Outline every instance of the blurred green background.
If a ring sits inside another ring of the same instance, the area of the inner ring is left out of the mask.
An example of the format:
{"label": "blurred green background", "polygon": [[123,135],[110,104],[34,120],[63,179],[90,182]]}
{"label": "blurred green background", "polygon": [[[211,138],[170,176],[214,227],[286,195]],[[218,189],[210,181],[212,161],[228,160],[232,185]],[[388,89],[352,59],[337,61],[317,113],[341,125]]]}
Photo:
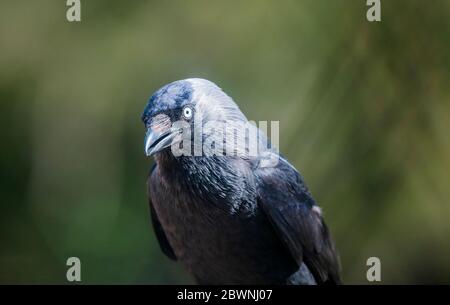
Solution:
{"label": "blurred green background", "polygon": [[65,1],[49,0],[36,1],[2,0],[0,6],[0,131],[1,139],[0,162],[0,283],[66,283],[66,258],[77,255],[82,261],[82,283],[148,283],[153,284],[192,283],[182,266],[169,260],[161,253],[150,226],[145,183],[152,161],[143,155],[144,129],[139,117],[152,91],[169,82],[189,77],[201,77],[214,81],[235,99],[250,120],[280,120],[280,149],[303,174],[314,196],[322,207],[340,252],[345,283],[366,283],[367,257],[378,256],[382,265],[382,283],[450,283],[450,0],[382,1],[382,22],[367,22],[365,0],[255,1],[82,1],[82,22],[67,23]]}

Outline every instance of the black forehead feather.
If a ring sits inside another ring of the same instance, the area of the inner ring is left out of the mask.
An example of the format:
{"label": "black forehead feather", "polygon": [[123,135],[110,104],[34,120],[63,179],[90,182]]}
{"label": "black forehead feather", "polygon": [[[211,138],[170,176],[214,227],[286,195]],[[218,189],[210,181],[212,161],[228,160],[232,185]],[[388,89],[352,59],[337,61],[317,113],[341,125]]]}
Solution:
{"label": "black forehead feather", "polygon": [[153,116],[158,113],[166,111],[170,109],[174,109],[179,108],[183,106],[190,101],[192,96],[193,90],[192,85],[187,81],[182,80],[180,81],[176,81],[164,86],[156,91],[150,98],[146,106],[142,115],[142,120],[145,122],[148,118]]}

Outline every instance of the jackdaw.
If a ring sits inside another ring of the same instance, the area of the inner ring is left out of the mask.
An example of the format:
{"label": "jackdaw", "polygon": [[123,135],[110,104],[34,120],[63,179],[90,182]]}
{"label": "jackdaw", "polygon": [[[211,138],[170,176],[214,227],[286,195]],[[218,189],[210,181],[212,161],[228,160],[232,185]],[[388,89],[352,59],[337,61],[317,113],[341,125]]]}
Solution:
{"label": "jackdaw", "polygon": [[161,249],[169,258],[180,261],[199,284],[340,284],[338,255],[319,208],[307,188],[300,173],[276,151],[264,133],[248,121],[235,102],[216,85],[208,80],[194,78],[176,81],[157,90],[150,99],[141,117],[147,131],[145,139],[145,152],[147,156],[154,156],[155,162],[147,182],[152,224]]}

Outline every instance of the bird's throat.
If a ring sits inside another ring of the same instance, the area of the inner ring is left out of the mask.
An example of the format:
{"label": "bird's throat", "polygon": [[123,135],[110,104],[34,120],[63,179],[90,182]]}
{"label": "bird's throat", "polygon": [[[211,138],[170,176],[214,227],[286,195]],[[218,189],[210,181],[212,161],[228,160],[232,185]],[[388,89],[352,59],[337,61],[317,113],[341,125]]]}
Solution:
{"label": "bird's throat", "polygon": [[229,157],[217,156],[208,157],[202,156],[188,156],[174,157],[170,152],[162,152],[155,157],[160,173],[166,185],[170,188],[175,186],[180,190],[208,204],[212,204],[231,213],[239,211],[252,212],[255,202],[253,179],[250,178],[251,173],[244,170],[243,164],[238,164]]}

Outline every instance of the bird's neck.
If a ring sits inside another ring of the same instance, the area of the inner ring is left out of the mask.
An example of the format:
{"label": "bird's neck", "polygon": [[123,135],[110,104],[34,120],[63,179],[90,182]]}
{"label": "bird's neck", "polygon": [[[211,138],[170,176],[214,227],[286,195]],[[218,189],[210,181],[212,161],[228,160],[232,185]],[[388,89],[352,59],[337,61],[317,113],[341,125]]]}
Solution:
{"label": "bird's neck", "polygon": [[163,151],[155,155],[155,159],[159,168],[160,173],[165,180],[170,183],[178,183],[179,185],[183,185],[187,184],[191,187],[195,188],[201,186],[208,187],[211,191],[219,189],[221,184],[226,183],[226,180],[223,176],[231,170],[224,162],[218,162],[217,158],[201,156],[182,156],[176,157],[169,151]]}
{"label": "bird's neck", "polygon": [[254,186],[251,182],[254,180],[247,176],[251,175],[251,171],[245,171],[245,168],[236,164],[237,161],[223,156],[185,156],[175,157],[169,152],[162,152],[155,157],[161,175],[167,184],[180,188],[186,192],[202,201],[206,201],[215,205],[221,208],[225,208],[231,212],[239,210],[252,211],[254,202]]}

